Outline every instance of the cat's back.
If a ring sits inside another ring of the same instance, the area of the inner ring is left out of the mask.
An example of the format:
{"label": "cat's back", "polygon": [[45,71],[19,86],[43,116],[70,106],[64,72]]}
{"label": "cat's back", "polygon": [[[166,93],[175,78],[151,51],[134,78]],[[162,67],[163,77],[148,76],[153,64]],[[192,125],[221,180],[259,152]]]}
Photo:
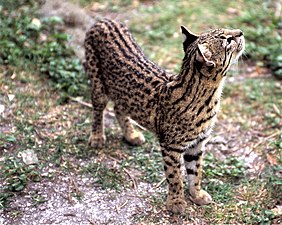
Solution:
{"label": "cat's back", "polygon": [[86,34],[85,42],[86,56],[86,62],[92,62],[94,57],[97,66],[99,70],[98,75],[103,81],[105,88],[109,89],[109,97],[113,100],[118,100],[120,95],[124,95],[124,89],[128,93],[142,93],[141,96],[144,96],[144,99],[148,99],[150,95],[154,95],[154,93],[159,91],[160,86],[161,86],[168,81],[168,74],[161,68],[147,58],[137,44],[126,26],[119,22],[107,19],[103,19],[93,25]]}
{"label": "cat's back", "polygon": [[[155,79],[159,79],[163,81],[167,79],[167,75],[164,70],[147,58],[143,52],[134,39],[128,28],[122,23],[112,20],[104,19],[97,22],[90,28],[86,34],[85,43],[85,48],[90,51],[98,57],[100,62],[99,62],[104,71],[111,72],[111,73],[119,70],[119,75],[121,71],[125,74],[131,73],[136,78],[144,79],[149,76],[155,77]],[[86,58],[87,61],[90,60]]]}
{"label": "cat's back", "polygon": [[90,28],[86,34],[86,40],[89,40],[89,44],[95,51],[95,53],[100,55],[100,58],[107,57],[107,60],[109,60],[109,55],[112,55],[114,59],[118,57],[120,58],[122,57],[128,60],[132,60],[134,58],[141,60],[141,59],[146,60],[144,55],[140,48],[136,43],[128,29],[125,25],[116,21],[107,19],[104,19],[97,22]]}
{"label": "cat's back", "polygon": [[101,83],[106,93],[108,98],[114,102],[116,108],[121,111],[131,116],[131,118],[139,122],[140,124],[149,128],[153,127],[153,116],[157,108],[164,89],[168,80],[168,74],[145,56],[141,49],[136,43],[128,29],[124,24],[107,19],[103,19],[92,26],[86,34],[85,42],[86,58],[85,66],[92,83]]}

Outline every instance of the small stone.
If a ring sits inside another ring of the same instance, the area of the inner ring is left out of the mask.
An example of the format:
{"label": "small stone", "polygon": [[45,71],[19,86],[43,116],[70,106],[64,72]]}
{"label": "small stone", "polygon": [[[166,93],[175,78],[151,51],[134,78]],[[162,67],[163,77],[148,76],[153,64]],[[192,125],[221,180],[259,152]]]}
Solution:
{"label": "small stone", "polygon": [[39,28],[40,28],[41,24],[41,21],[37,18],[33,18],[31,22],[32,24]]}
{"label": "small stone", "polygon": [[11,101],[15,98],[15,95],[13,94],[8,94],[8,98],[10,102]]}
{"label": "small stone", "polygon": [[34,164],[38,164],[38,160],[39,161],[37,156],[35,152],[33,151],[35,150],[31,150],[30,149],[26,150],[21,153],[21,157],[22,157],[25,164],[28,165]]}
{"label": "small stone", "polygon": [[0,115],[4,113],[5,109],[5,106],[1,104],[0,107]]}

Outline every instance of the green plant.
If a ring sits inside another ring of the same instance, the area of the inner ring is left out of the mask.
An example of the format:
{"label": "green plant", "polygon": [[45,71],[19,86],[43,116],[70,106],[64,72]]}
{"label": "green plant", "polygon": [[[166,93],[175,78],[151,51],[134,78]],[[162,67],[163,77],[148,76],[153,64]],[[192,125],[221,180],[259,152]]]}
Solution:
{"label": "green plant", "polygon": [[274,218],[274,213],[270,210],[266,209],[262,209],[259,205],[255,204],[256,205],[247,205],[249,206],[245,207],[245,210],[242,215],[242,220],[244,223],[257,224],[263,224],[268,225],[272,224],[270,220]]}
{"label": "green plant", "polygon": [[26,165],[19,159],[12,156],[10,157],[6,157],[3,162],[2,160],[0,163],[0,167],[1,171],[0,178],[2,181],[2,186],[0,190],[0,209],[6,207],[10,201],[10,199],[14,194],[16,192],[22,191],[26,186],[29,181],[39,181],[40,177],[39,173],[36,167],[37,166],[30,165]]}
{"label": "green plant", "polygon": [[[282,131],[281,133],[278,137],[276,141],[273,142],[274,146],[278,149],[280,149],[280,154],[282,154]],[[275,126],[277,124],[277,120],[275,120]],[[282,159],[280,156],[280,160],[282,164]]]}
{"label": "green plant", "polygon": [[0,195],[0,209],[4,209],[9,204],[10,200],[10,199],[13,195],[12,193],[8,192],[2,192],[1,190]]}
{"label": "green plant", "polygon": [[244,162],[234,157],[229,157],[223,161],[220,161],[217,159],[211,154],[207,154],[204,159],[204,176],[210,179],[211,178],[232,179],[244,176],[245,172]]}
{"label": "green plant", "polygon": [[[248,10],[243,10],[241,15],[238,19],[238,24],[241,26],[246,38],[246,49],[249,56],[256,60],[264,61],[266,65],[270,67],[275,75],[281,79],[282,77],[282,39],[279,33],[279,29],[281,29],[281,23],[279,19],[275,18],[274,14],[268,6],[267,0],[262,5],[261,2],[262,1],[254,0],[246,4],[246,9]],[[257,5],[254,4],[257,3]]]}
{"label": "green plant", "polygon": [[205,184],[205,188],[212,196],[214,201],[218,203],[228,203],[233,196],[233,191],[234,187],[229,183],[225,183],[220,180],[216,180],[216,179],[207,184],[206,186]]}
{"label": "green plant", "polygon": [[4,182],[4,190],[9,190],[7,191],[15,192],[23,190],[27,184],[28,181],[39,181],[40,176],[35,166],[31,165],[25,165],[20,159],[10,156],[12,157],[5,158],[4,162],[1,162],[1,167],[2,173],[1,177],[3,178]]}
{"label": "green plant", "polygon": [[86,77],[83,72],[83,68],[80,62],[75,56],[74,52],[68,45],[69,36],[61,32],[59,27],[63,25],[62,19],[55,17],[37,19],[38,16],[36,12],[38,5],[35,0],[22,0],[20,5],[16,2],[9,1],[9,4],[3,4],[0,8],[0,30],[1,28],[0,39],[1,50],[0,57],[0,64],[12,66],[41,74],[47,75],[50,79],[54,81],[53,85],[58,89],[64,91],[70,95],[84,95],[87,85]]}
{"label": "green plant", "polygon": [[119,190],[121,186],[125,185],[125,178],[121,170],[105,163],[103,162],[100,163],[96,162],[92,162],[88,164],[88,165],[81,169],[81,173],[86,172],[91,173],[95,180],[95,183],[99,184],[102,188],[109,188]]}
{"label": "green plant", "polygon": [[13,135],[8,135],[0,134],[0,146],[4,146],[4,147],[11,144],[16,143],[17,140],[15,136]]}

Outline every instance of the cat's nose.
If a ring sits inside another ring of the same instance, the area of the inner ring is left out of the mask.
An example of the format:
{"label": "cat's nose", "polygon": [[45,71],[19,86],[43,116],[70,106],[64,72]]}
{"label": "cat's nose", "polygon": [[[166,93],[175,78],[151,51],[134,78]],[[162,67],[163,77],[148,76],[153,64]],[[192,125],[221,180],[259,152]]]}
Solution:
{"label": "cat's nose", "polygon": [[240,30],[237,31],[239,32],[238,35],[239,37],[243,36],[243,32]]}
{"label": "cat's nose", "polygon": [[239,38],[243,36],[243,32],[239,29],[233,29],[229,30],[231,29],[226,29],[225,31],[225,35],[230,35],[234,37],[235,38]]}
{"label": "cat's nose", "polygon": [[243,32],[239,29],[233,29],[231,30],[227,29],[225,33],[227,34],[225,35],[230,35],[234,37],[239,37],[243,36]]}

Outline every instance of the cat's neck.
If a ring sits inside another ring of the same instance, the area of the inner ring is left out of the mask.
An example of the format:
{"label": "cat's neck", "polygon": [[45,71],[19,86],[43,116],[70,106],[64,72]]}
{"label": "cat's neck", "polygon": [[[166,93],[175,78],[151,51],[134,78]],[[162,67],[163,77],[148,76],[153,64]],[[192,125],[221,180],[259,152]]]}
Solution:
{"label": "cat's neck", "polygon": [[179,74],[173,77],[171,81],[168,85],[168,94],[167,99],[170,103],[175,104],[189,104],[189,102],[195,102],[195,99],[199,99],[204,96],[209,95],[213,95],[217,93],[221,93],[224,81],[224,77],[219,74],[215,76],[208,76],[202,73],[200,68],[195,62],[195,54],[191,50],[191,54],[187,53],[184,58]]}

